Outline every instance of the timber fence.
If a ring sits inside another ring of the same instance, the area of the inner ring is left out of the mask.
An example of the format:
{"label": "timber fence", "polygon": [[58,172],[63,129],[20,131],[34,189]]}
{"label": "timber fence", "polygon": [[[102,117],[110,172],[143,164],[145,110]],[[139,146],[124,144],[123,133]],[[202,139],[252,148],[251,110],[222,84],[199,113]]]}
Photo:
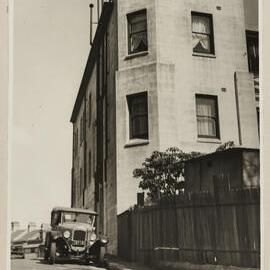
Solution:
{"label": "timber fence", "polygon": [[221,191],[214,194],[206,193],[202,193],[194,194],[188,193],[167,198],[162,198],[156,205],[140,207],[136,206],[134,208],[123,213],[118,216],[118,252],[119,256],[132,261],[138,261],[149,264],[153,264],[159,260],[172,261],[189,262],[199,264],[210,264],[231,265],[245,267],[260,267],[260,189],[243,189],[239,190]]}

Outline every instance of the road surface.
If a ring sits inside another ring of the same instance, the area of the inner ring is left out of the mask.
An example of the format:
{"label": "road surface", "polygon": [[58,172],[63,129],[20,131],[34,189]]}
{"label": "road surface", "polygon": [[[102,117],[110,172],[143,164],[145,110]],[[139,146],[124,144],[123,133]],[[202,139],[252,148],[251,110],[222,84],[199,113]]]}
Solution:
{"label": "road surface", "polygon": [[12,259],[11,262],[11,270],[82,270],[86,269],[91,270],[105,270],[105,268],[96,267],[91,265],[85,265],[71,264],[64,263],[66,264],[57,264],[51,265],[44,263],[44,262],[37,259]]}

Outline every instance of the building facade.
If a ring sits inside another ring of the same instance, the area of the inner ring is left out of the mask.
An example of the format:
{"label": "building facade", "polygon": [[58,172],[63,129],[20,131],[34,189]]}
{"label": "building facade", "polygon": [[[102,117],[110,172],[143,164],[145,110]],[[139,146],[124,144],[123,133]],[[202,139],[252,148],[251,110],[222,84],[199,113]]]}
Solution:
{"label": "building facade", "polygon": [[145,158],[155,150],[164,150],[169,147],[176,146],[185,151],[213,152],[222,142],[233,141],[238,147],[259,148],[259,134],[258,121],[259,117],[258,92],[259,51],[258,46],[258,1],[240,0],[229,1],[223,0],[171,0],[118,0],[104,2],[90,53],[71,117],[73,129],[72,207],[92,208],[99,212],[98,228],[110,237],[108,252],[116,254],[117,250],[117,215],[136,203],[138,189],[138,180],[133,178],[132,173],[135,168],[140,167]]}

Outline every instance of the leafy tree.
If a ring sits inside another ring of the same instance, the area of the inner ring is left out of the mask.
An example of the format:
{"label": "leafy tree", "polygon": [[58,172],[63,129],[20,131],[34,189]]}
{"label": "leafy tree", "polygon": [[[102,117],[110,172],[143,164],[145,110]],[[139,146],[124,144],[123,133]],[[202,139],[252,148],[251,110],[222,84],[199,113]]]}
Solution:
{"label": "leafy tree", "polygon": [[[149,158],[146,158],[141,167],[134,170],[132,175],[136,178],[142,178],[138,186],[143,189],[148,191],[149,200],[153,201],[157,200],[161,194],[164,195],[173,195],[178,194],[182,191],[184,187],[185,173],[185,161],[203,154],[196,152],[186,153],[182,151],[176,147],[171,147],[164,152],[158,151],[154,151]],[[225,150],[231,148],[235,147],[234,142],[232,141],[228,141],[221,145],[216,149],[216,152]]]}
{"label": "leafy tree", "polygon": [[185,173],[184,169],[185,165],[185,161],[191,158],[201,155],[201,154],[197,152],[186,153],[175,147],[171,147],[173,148],[169,148],[164,152],[154,151],[149,158],[146,158],[141,167],[134,170],[132,175],[136,178],[142,178],[138,186],[144,190],[148,190],[148,196],[153,200],[158,199],[160,194],[165,195],[173,195],[177,194],[183,190],[184,186],[184,181]]}

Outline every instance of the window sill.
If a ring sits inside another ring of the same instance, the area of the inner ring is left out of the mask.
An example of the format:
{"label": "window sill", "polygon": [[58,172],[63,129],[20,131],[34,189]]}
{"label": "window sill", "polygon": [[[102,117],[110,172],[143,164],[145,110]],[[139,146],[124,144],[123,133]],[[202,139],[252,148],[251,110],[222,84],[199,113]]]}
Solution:
{"label": "window sill", "polygon": [[134,147],[137,146],[141,146],[149,144],[149,140],[147,139],[132,139],[128,141],[124,146],[124,148]]}
{"label": "window sill", "polygon": [[141,52],[130,54],[126,56],[125,56],[124,60],[128,60],[134,58],[144,56],[150,53],[148,52],[150,51],[143,51]]}
{"label": "window sill", "polygon": [[214,138],[199,138],[198,137],[197,142],[204,143],[209,143],[220,144],[222,143],[220,139]]}
{"label": "window sill", "polygon": [[215,54],[211,54],[199,53],[193,53],[192,56],[200,57],[211,58],[216,58],[216,55]]}

